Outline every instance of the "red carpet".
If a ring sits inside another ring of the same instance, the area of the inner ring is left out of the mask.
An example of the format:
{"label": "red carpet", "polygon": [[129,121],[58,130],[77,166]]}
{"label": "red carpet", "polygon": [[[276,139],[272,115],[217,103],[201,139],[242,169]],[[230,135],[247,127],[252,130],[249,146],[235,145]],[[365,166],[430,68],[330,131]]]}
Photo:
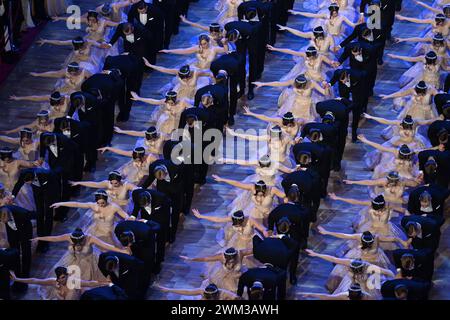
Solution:
{"label": "red carpet", "polygon": [[38,26],[34,28],[28,30],[22,34],[21,40],[21,44],[19,50],[19,56],[13,64],[0,63],[0,88],[7,78],[10,73],[14,70],[14,68],[32,44],[35,38],[45,26],[47,22],[43,22]]}

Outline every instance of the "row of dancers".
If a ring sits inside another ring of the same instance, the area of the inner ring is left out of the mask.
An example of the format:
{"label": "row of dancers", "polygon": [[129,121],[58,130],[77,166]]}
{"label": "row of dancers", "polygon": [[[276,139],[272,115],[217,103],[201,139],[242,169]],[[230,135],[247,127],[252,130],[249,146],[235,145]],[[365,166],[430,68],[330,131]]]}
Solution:
{"label": "row of dancers", "polygon": [[[146,27],[154,5],[139,1],[130,5],[127,20],[137,10],[135,19],[120,23],[99,16],[102,6],[86,15],[88,36],[70,41],[50,41],[43,39],[41,43],[74,46],[73,59],[82,54],[86,59],[70,62],[65,70],[32,75],[59,78],[56,91],[49,96],[11,97],[16,100],[50,101],[51,109],[39,112],[37,121],[7,133],[21,132],[19,139],[4,136],[1,140],[21,146],[15,156],[9,147],[0,151],[5,173],[1,219],[5,224],[9,245],[21,252],[21,264],[4,268],[2,287],[9,293],[9,269],[15,269],[11,276],[19,289],[22,282],[41,285],[43,299],[120,298],[143,299],[153,277],[163,269],[166,245],[175,241],[179,222],[190,212],[194,185],[205,184],[208,168],[206,159],[194,166],[184,157],[176,164],[173,154],[177,146],[206,149],[203,141],[196,141],[196,131],[214,128],[240,138],[265,142],[267,146],[257,152],[262,156],[247,160],[218,157],[217,162],[254,167],[255,174],[239,181],[213,175],[215,181],[239,188],[238,197],[229,205],[229,216],[217,217],[191,209],[195,217],[224,225],[217,238],[223,249],[209,257],[181,257],[187,261],[206,261],[205,279],[197,289],[183,289],[154,285],[162,291],[213,299],[286,299],[286,291],[297,284],[297,265],[302,252],[337,264],[327,284],[330,294],[300,293],[304,296],[331,299],[427,298],[430,287],[448,190],[448,122],[450,110],[446,102],[447,93],[440,92],[444,68],[431,70],[429,65],[442,65],[437,52],[430,50],[416,65],[402,91],[382,98],[400,98],[398,121],[379,118],[366,113],[369,98],[373,93],[378,67],[383,64],[384,46],[390,35],[399,3],[388,1],[382,5],[381,30],[370,29],[351,4],[338,2],[328,5],[329,14],[292,11],[288,0],[283,8],[270,1],[218,1],[217,9],[238,5],[228,19],[222,21],[224,11],[191,48],[165,49],[163,38],[155,51],[153,26]],[[377,149],[366,157],[374,172],[372,180],[357,181],[343,180],[348,184],[369,185],[371,200],[347,199],[328,192],[330,171],[341,172],[351,111],[352,115],[352,141],[358,140]],[[248,72],[247,100],[253,100],[255,87],[286,87],[280,95],[278,111],[271,117],[243,108],[244,114],[268,122],[267,135],[256,136],[232,131],[238,100],[244,96]],[[354,234],[332,232],[320,226],[317,216],[321,200],[326,197],[365,207],[353,224]],[[40,279],[28,278],[31,255],[30,238],[38,242],[38,251],[46,253],[49,241],[69,243],[68,253],[56,264],[56,278]],[[290,73],[278,82],[257,82],[264,72],[265,48],[296,56],[296,64]],[[132,100],[158,106],[152,114],[153,125],[144,131],[124,130],[114,125],[115,104],[120,110],[115,122],[128,121]],[[83,171],[95,170],[97,152],[112,152],[130,158],[130,162],[108,174],[104,181],[82,181]],[[174,75],[176,80],[164,87],[165,97],[161,100],[141,97],[139,93],[143,73],[152,70]],[[64,208],[88,208],[89,228],[62,235],[50,236],[54,217],[64,223],[67,212]],[[342,257],[321,254],[308,249],[310,227],[322,234],[349,240]],[[389,140],[381,146],[357,134],[360,116],[389,125],[382,135]],[[287,31],[311,41],[300,51],[275,47],[274,25],[279,32]],[[156,50],[166,54],[196,54],[196,59],[178,68],[156,66]],[[313,19],[307,30],[301,31],[284,26],[287,10]],[[134,148],[123,150],[109,146],[114,132],[139,137]],[[80,186],[99,189],[90,203],[68,201],[71,195],[76,195]],[[75,289],[67,285],[73,266],[77,266],[81,285]],[[90,35],[99,33],[100,20],[104,29],[114,28],[110,42],[105,41],[106,33],[92,40]],[[32,237],[31,213],[36,211],[38,237]],[[381,288],[368,285],[373,274],[380,275],[383,284]],[[182,15],[180,21],[197,28],[206,28]],[[177,128],[188,135],[181,140],[170,137]],[[15,249],[6,249],[1,252],[11,261]],[[366,5],[380,5],[378,1],[363,2],[359,11],[363,13]],[[393,222],[394,212],[403,216],[399,225]],[[117,55],[119,37],[125,54]],[[264,14],[277,6],[278,16]],[[82,287],[99,286],[82,294]],[[431,74],[437,79],[433,85],[426,76]],[[428,140],[420,132],[428,126]],[[349,59],[349,68],[339,67]],[[344,23],[355,30],[345,30]]]}

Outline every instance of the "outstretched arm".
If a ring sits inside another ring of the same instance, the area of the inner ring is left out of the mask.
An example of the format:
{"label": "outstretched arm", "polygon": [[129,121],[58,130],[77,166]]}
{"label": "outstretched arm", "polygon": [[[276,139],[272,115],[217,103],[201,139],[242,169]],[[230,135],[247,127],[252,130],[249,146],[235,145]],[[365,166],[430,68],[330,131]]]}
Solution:
{"label": "outstretched arm", "polygon": [[370,119],[382,124],[389,125],[399,125],[400,123],[400,121],[398,120],[391,120],[380,117],[373,116],[366,113],[363,113],[363,117],[367,119]]}
{"label": "outstretched arm", "polygon": [[24,128],[35,128],[37,124],[37,120],[36,120],[32,122],[32,123],[20,126],[14,129],[9,130],[4,132],[6,134],[16,133],[23,129]]}
{"label": "outstretched arm", "polygon": [[230,179],[222,178],[217,175],[212,175],[212,177],[215,181],[219,182],[223,182],[227,184],[231,185],[244,190],[252,191],[253,189],[253,185],[251,184],[247,184],[234,180]]}
{"label": "outstretched arm", "polygon": [[199,23],[192,22],[181,15],[180,17],[181,21],[195,28],[205,31],[209,31],[209,27],[205,25],[203,25]]}
{"label": "outstretched arm", "polygon": [[160,99],[159,101],[158,99],[146,98],[141,97],[135,92],[131,92],[132,100],[136,101],[140,101],[148,104],[155,105],[160,105],[164,104],[164,100]]}
{"label": "outstretched arm", "polygon": [[106,181],[97,182],[91,181],[73,181],[69,183],[73,186],[82,186],[91,188],[95,188],[99,189],[102,188],[106,188],[108,185],[108,181],[104,180]]}
{"label": "outstretched arm", "polygon": [[356,23],[354,23],[347,18],[348,17],[342,16],[343,20],[344,23],[353,28],[356,26]]}
{"label": "outstretched arm", "polygon": [[161,53],[165,53],[183,55],[192,54],[197,52],[198,50],[198,46],[193,46],[188,48],[172,49],[168,49],[160,50]]}
{"label": "outstretched arm", "polygon": [[314,37],[312,32],[302,32],[296,29],[285,26],[284,26],[277,24],[277,27],[281,30],[285,30],[299,37],[310,39],[314,39],[312,38]]}
{"label": "outstretched arm", "polygon": [[35,241],[39,241],[54,242],[61,242],[70,241],[70,234],[62,234],[64,235],[54,236],[47,236],[37,237],[31,240]]}
{"label": "outstretched arm", "polygon": [[357,185],[374,186],[380,186],[384,185],[386,180],[384,179],[377,179],[373,180],[372,179],[368,180],[343,180],[344,183],[350,185]]}
{"label": "outstretched arm", "polygon": [[167,68],[150,64],[148,60],[144,57],[143,58],[144,62],[146,66],[160,72],[173,75],[177,75],[178,74],[178,70],[177,69]]}
{"label": "outstretched arm", "polygon": [[203,257],[191,258],[184,256],[179,256],[186,261],[199,262],[209,262],[220,261],[222,257],[222,255],[221,254],[217,254],[215,255],[207,256]]}
{"label": "outstretched arm", "polygon": [[442,12],[438,9],[428,5],[421,1],[417,1],[415,0],[414,2],[419,5],[437,14]]}
{"label": "outstretched arm", "polygon": [[355,205],[370,206],[371,202],[366,200],[367,201],[356,200],[358,199],[345,198],[337,196],[333,193],[329,193],[330,198],[333,200],[337,200],[345,202],[351,204]]}
{"label": "outstretched arm", "polygon": [[259,88],[260,87],[266,86],[277,87],[285,87],[290,85],[294,82],[291,80],[286,80],[288,81],[283,81],[265,82],[253,82],[254,85]]}
{"label": "outstretched arm", "polygon": [[130,254],[129,253],[127,250],[121,249],[109,244],[94,236],[90,235],[89,238],[91,243],[95,245],[104,251],[112,251],[126,254]]}
{"label": "outstretched arm", "polygon": [[203,291],[201,288],[193,289],[173,289],[157,285],[157,288],[164,292],[170,293],[174,293],[176,294],[189,296],[202,295]]}
{"label": "outstretched arm", "polygon": [[433,24],[433,20],[431,19],[420,19],[408,17],[398,14],[395,15],[395,16],[398,20],[403,21],[407,21],[418,24]]}
{"label": "outstretched arm", "polygon": [[303,52],[299,52],[291,49],[285,48],[277,48],[270,45],[267,45],[267,48],[271,51],[279,52],[287,54],[301,57],[305,57],[307,55]]}
{"label": "outstretched arm", "polygon": [[360,233],[356,234],[348,234],[335,232],[329,231],[325,229],[321,226],[318,226],[317,228],[320,234],[333,236],[334,237],[341,239],[353,240],[357,240],[360,239],[361,235]]}
{"label": "outstretched arm", "polygon": [[55,284],[56,280],[55,278],[37,279],[39,278],[18,278],[12,271],[11,273],[11,277],[14,282],[18,282],[22,283],[38,285],[45,286],[50,286]]}
{"label": "outstretched arm", "polygon": [[304,12],[292,10],[289,10],[289,14],[290,13],[294,15],[299,15],[310,18],[318,18],[327,19],[328,17],[328,15],[324,14],[316,14],[308,12]]}
{"label": "outstretched arm", "polygon": [[405,61],[410,62],[419,62],[424,60],[424,56],[411,57],[407,56],[403,56],[391,54],[387,54],[387,56],[391,57],[391,58]]}
{"label": "outstretched arm", "polygon": [[366,138],[365,137],[365,136],[360,134],[357,137],[360,141],[377,149],[383,152],[388,152],[396,155],[397,154],[397,150],[393,148],[389,148],[377,143],[371,141]]}
{"label": "outstretched arm", "polygon": [[346,292],[344,292],[336,294],[327,294],[313,293],[301,292],[297,294],[303,297],[307,297],[314,298],[322,300],[348,300],[348,293]]}
{"label": "outstretched arm", "polygon": [[218,160],[224,164],[234,164],[242,166],[255,166],[259,163],[257,161],[253,161],[237,159],[231,159],[223,158]]}
{"label": "outstretched arm", "polygon": [[119,134],[123,134],[131,136],[140,137],[145,137],[145,132],[141,131],[125,130],[120,129],[119,127],[115,126],[114,129],[115,132]]}
{"label": "outstretched arm", "polygon": [[260,114],[255,113],[249,110],[248,106],[243,106],[244,113],[242,114],[246,115],[251,116],[258,119],[263,121],[280,125],[282,124],[282,120],[278,117],[270,117]]}
{"label": "outstretched arm", "polygon": [[62,70],[51,71],[39,73],[33,72],[30,73],[31,76],[38,77],[57,78],[59,78],[64,77],[65,73],[65,71],[64,69],[60,69]]}
{"label": "outstretched arm", "polygon": [[48,44],[60,46],[72,46],[72,41],[70,40],[58,40],[42,39],[42,38],[37,41],[37,43],[40,45]]}
{"label": "outstretched arm", "polygon": [[29,101],[42,102],[47,101],[50,99],[50,95],[41,95],[23,96],[18,96],[12,95],[8,98],[11,100],[18,101],[24,101],[22,100]]}
{"label": "outstretched arm", "polygon": [[57,202],[51,205],[50,208],[57,208],[62,207],[77,208],[90,209],[94,208],[95,204],[96,203],[86,202],[87,203],[69,201],[67,202]]}
{"label": "outstretched arm", "polygon": [[244,139],[252,141],[268,141],[269,137],[270,136],[265,135],[261,136],[255,135],[245,134],[237,133],[233,130],[228,127],[227,126],[226,130],[228,134]]}
{"label": "outstretched arm", "polygon": [[313,257],[317,257],[322,259],[333,263],[342,265],[346,266],[350,266],[350,264],[352,260],[350,259],[343,259],[335,257],[330,255],[322,254],[317,253],[312,250],[308,249],[305,250],[305,251],[309,256]]}
{"label": "outstretched arm", "polygon": [[132,156],[132,151],[127,151],[111,147],[105,147],[97,149],[103,153],[107,151],[113,152],[114,153],[120,155],[126,156],[131,158]]}
{"label": "outstretched arm", "polygon": [[0,141],[6,142],[12,144],[20,144],[20,139],[18,138],[14,138],[6,136],[0,136]]}
{"label": "outstretched arm", "polygon": [[229,216],[225,217],[219,217],[203,215],[196,209],[195,208],[191,210],[196,218],[201,219],[217,223],[224,223],[231,222],[231,218]]}
{"label": "outstretched arm", "polygon": [[397,38],[395,39],[395,43],[408,42],[415,42],[413,43],[422,42],[431,42],[432,39],[427,37],[428,38],[422,37],[412,37],[410,38]]}

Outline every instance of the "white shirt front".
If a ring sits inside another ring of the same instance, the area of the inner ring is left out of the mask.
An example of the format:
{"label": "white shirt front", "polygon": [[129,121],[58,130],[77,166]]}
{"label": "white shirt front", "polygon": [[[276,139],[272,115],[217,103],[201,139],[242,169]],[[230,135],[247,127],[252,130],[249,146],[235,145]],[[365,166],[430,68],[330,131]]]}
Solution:
{"label": "white shirt front", "polygon": [[54,155],[56,157],[58,157],[58,149],[56,144],[54,145],[49,145],[50,152],[51,151]]}
{"label": "white shirt front", "polygon": [[140,13],[139,15],[139,19],[142,24],[145,25],[146,25],[148,21],[148,17],[147,13]]}

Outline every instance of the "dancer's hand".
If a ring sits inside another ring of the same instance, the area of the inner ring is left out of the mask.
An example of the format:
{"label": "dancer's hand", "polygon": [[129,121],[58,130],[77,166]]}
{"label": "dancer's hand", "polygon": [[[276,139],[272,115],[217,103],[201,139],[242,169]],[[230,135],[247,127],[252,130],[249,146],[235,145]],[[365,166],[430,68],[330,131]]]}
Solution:
{"label": "dancer's hand", "polygon": [[271,45],[267,44],[266,47],[268,50],[272,51],[276,51],[276,48]]}
{"label": "dancer's hand", "polygon": [[103,49],[109,49],[113,46],[109,43],[103,42],[101,43],[100,43],[99,47]]}
{"label": "dancer's hand", "polygon": [[119,133],[123,133],[123,130],[116,126],[114,126],[114,132]]}
{"label": "dancer's hand", "polygon": [[79,182],[69,181],[67,182],[72,186],[78,186],[81,184]]}
{"label": "dancer's hand", "polygon": [[323,235],[326,235],[328,233],[322,226],[318,225],[317,228],[318,232]]}
{"label": "dancer's hand", "polygon": [[341,48],[341,46],[334,46],[332,49],[333,52],[338,52]]}
{"label": "dancer's hand", "polygon": [[233,136],[235,135],[235,134],[234,130],[230,128],[227,126],[225,126],[227,133]]}
{"label": "dancer's hand", "polygon": [[288,27],[280,25],[280,24],[275,25],[280,29],[278,30],[284,31],[288,29]]}
{"label": "dancer's hand", "polygon": [[185,261],[188,262],[192,261],[192,259],[186,256],[180,255],[179,257]]}
{"label": "dancer's hand", "polygon": [[136,92],[132,91],[130,93],[132,97],[131,100],[138,101],[139,101],[140,97]]}
{"label": "dancer's hand", "polygon": [[353,181],[349,180],[343,180],[344,185],[345,184],[352,185],[354,184]]}
{"label": "dancer's hand", "polygon": [[187,20],[185,16],[183,15],[178,16],[180,17],[181,22],[184,22],[184,24]]}
{"label": "dancer's hand", "polygon": [[337,200],[337,195],[336,197],[335,193],[328,193],[328,196],[333,200]]}
{"label": "dancer's hand", "polygon": [[244,113],[242,114],[247,115],[251,115],[253,114],[250,110],[248,106],[243,106],[242,109],[243,107]]}
{"label": "dancer's hand", "polygon": [[198,209],[194,208],[192,209],[192,213],[193,213],[195,217],[200,219],[201,217],[201,215]]}
{"label": "dancer's hand", "polygon": [[149,67],[152,68],[155,66],[151,64],[150,63],[145,57],[141,58],[144,60],[144,64]]}
{"label": "dancer's hand", "polygon": [[342,66],[340,65],[342,64],[337,61],[333,61],[331,64],[334,68],[338,68],[340,66]]}
{"label": "dancer's hand", "polygon": [[404,41],[404,39],[400,38],[399,38],[395,37],[397,38],[393,38],[393,43],[396,43],[394,44],[400,43]]}
{"label": "dancer's hand", "polygon": [[263,87],[265,84],[262,82],[252,82],[252,85],[253,83],[256,87],[257,88]]}
{"label": "dancer's hand", "polygon": [[217,182],[221,182],[224,180],[222,178],[217,175],[214,175],[213,173],[212,178]]}
{"label": "dancer's hand", "polygon": [[357,139],[364,142],[364,141],[368,141],[367,140],[363,134],[358,134],[357,137]]}
{"label": "dancer's hand", "polygon": [[61,207],[61,204],[59,203],[55,203],[49,206],[51,207],[49,208],[56,209]]}
{"label": "dancer's hand", "polygon": [[34,77],[35,77],[39,76],[39,73],[34,72],[30,72],[30,75]]}
{"label": "dancer's hand", "polygon": [[312,250],[308,249],[305,249],[305,251],[309,256],[314,257],[318,256],[318,254]]}
{"label": "dancer's hand", "polygon": [[322,81],[321,83],[323,88],[327,89],[331,88],[331,84],[330,83],[326,81]]}
{"label": "dancer's hand", "polygon": [[363,113],[362,116],[363,117],[367,119],[373,119],[374,117],[369,114],[365,113]]}
{"label": "dancer's hand", "polygon": [[170,53],[170,50],[166,49],[163,49],[158,52],[162,53]]}
{"label": "dancer's hand", "polygon": [[15,281],[17,278],[14,272],[15,271],[10,271],[10,279],[13,281]]}
{"label": "dancer's hand", "polygon": [[46,40],[41,38],[37,41],[36,42],[39,46],[43,46],[46,42]]}
{"label": "dancer's hand", "polygon": [[401,21],[405,20],[404,17],[398,14],[396,14],[395,17],[396,18]]}
{"label": "dancer's hand", "polygon": [[108,148],[110,147],[104,147],[96,149],[99,151],[103,154],[110,149]]}

